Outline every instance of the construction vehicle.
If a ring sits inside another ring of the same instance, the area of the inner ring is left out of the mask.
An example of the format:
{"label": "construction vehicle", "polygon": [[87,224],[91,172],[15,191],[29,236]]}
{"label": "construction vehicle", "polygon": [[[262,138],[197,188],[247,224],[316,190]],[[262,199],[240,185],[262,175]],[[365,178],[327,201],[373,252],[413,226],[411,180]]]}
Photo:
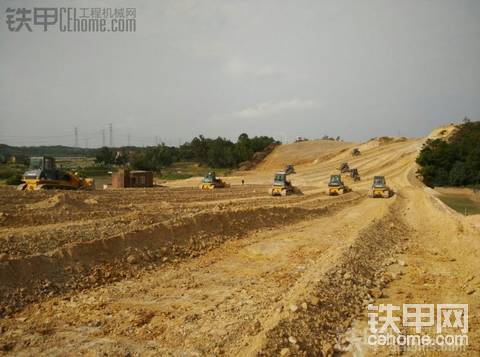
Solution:
{"label": "construction vehicle", "polygon": [[352,156],[359,156],[361,153],[359,149],[357,148],[352,149],[352,153],[351,151]]}
{"label": "construction vehicle", "polygon": [[341,175],[331,175],[330,180],[328,186],[328,194],[331,196],[336,195],[340,195],[351,191],[350,188],[345,185],[342,179]]}
{"label": "construction vehicle", "polygon": [[345,173],[350,172],[350,169],[348,163],[345,162],[340,165],[339,170],[341,173]]}
{"label": "construction vehicle", "polygon": [[277,172],[274,177],[273,185],[272,186],[269,190],[269,194],[273,196],[280,196],[278,195],[285,196],[294,193],[294,189],[295,190],[290,181],[287,180],[287,174],[283,171],[281,172]]}
{"label": "construction vehicle", "polygon": [[200,189],[205,190],[228,187],[228,185],[222,180],[216,177],[216,176],[215,172],[208,172],[204,177],[200,185]]}
{"label": "construction vehicle", "polygon": [[21,184],[16,188],[19,190],[31,190],[54,189],[94,189],[95,187],[93,178],[80,178],[77,173],[68,172],[56,167],[56,163],[54,157],[44,156],[41,157],[34,157],[30,158],[30,164],[28,170],[23,175]]}
{"label": "construction vehicle", "polygon": [[350,176],[353,180],[355,182],[362,180],[361,179],[357,168],[352,168],[350,172]]}
{"label": "construction vehicle", "polygon": [[373,182],[371,190],[369,194],[369,197],[375,198],[379,197],[382,198],[388,198],[392,196],[393,192],[388,186],[387,187],[386,181],[384,176],[375,176],[373,180]]}
{"label": "construction vehicle", "polygon": [[289,164],[285,166],[283,171],[288,175],[289,174],[295,174],[295,170],[293,165],[291,164]]}

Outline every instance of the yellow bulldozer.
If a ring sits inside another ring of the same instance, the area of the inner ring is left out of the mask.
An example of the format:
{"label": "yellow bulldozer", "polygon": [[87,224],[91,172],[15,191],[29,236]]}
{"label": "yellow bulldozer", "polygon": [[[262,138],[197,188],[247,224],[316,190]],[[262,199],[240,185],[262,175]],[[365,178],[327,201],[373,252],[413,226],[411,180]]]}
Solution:
{"label": "yellow bulldozer", "polygon": [[229,187],[229,185],[227,184],[222,180],[216,177],[216,176],[215,172],[208,172],[204,177],[201,182],[199,188],[203,190],[207,190],[212,189]]}
{"label": "yellow bulldozer", "polygon": [[45,156],[40,157],[34,157],[30,158],[30,164],[28,169],[23,175],[21,184],[16,188],[19,190],[31,190],[54,189],[94,189],[95,187],[94,180],[90,178],[82,178],[75,173],[65,171],[56,167],[56,163],[54,157]]}
{"label": "yellow bulldozer", "polygon": [[286,196],[291,194],[295,192],[295,189],[291,183],[291,182],[287,180],[287,173],[283,171],[275,173],[272,187],[269,190],[269,194],[272,196]]}
{"label": "yellow bulldozer", "polygon": [[345,185],[342,179],[341,175],[331,175],[330,180],[328,186],[328,194],[331,196],[340,195],[352,191],[349,187]]}
{"label": "yellow bulldozer", "polygon": [[373,183],[371,189],[369,193],[369,197],[376,198],[388,198],[392,196],[393,192],[387,184],[384,176],[374,176]]}

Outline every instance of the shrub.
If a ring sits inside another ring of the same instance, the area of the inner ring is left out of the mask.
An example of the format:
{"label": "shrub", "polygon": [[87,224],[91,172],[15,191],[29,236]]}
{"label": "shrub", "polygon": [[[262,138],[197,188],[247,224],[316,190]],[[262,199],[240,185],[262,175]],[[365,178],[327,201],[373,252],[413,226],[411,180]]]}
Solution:
{"label": "shrub", "polygon": [[17,170],[15,168],[7,166],[3,166],[5,167],[0,167],[0,179],[7,179],[16,174],[17,172]]}
{"label": "shrub", "polygon": [[6,179],[6,184],[9,185],[19,185],[22,181],[22,175],[20,174],[14,174]]}

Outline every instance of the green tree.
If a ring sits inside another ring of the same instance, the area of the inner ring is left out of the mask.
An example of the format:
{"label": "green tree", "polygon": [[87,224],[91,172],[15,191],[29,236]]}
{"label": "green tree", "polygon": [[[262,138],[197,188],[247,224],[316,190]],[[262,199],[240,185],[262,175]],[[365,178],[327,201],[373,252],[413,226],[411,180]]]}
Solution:
{"label": "green tree", "polygon": [[419,172],[424,178],[426,184],[432,186],[452,185],[457,186],[476,184],[480,184],[480,122],[473,122],[467,119],[464,123],[458,126],[456,132],[447,140],[440,139],[432,140],[428,140],[423,147],[416,161],[420,166]]}
{"label": "green tree", "polygon": [[96,157],[96,161],[97,163],[112,164],[115,162],[115,154],[112,150],[107,147],[103,147],[99,149],[98,150],[95,156]]}

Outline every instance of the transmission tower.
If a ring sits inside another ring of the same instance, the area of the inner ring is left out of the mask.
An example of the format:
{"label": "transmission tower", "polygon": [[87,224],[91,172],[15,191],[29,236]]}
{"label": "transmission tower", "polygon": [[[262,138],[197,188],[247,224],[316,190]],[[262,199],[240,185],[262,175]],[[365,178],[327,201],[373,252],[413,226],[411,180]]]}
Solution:
{"label": "transmission tower", "polygon": [[74,138],[75,136],[74,142],[74,146],[77,147],[79,146],[78,137],[78,129],[76,126],[74,129]]}
{"label": "transmission tower", "polygon": [[112,147],[113,147],[113,125],[111,122],[109,125],[109,146]]}

